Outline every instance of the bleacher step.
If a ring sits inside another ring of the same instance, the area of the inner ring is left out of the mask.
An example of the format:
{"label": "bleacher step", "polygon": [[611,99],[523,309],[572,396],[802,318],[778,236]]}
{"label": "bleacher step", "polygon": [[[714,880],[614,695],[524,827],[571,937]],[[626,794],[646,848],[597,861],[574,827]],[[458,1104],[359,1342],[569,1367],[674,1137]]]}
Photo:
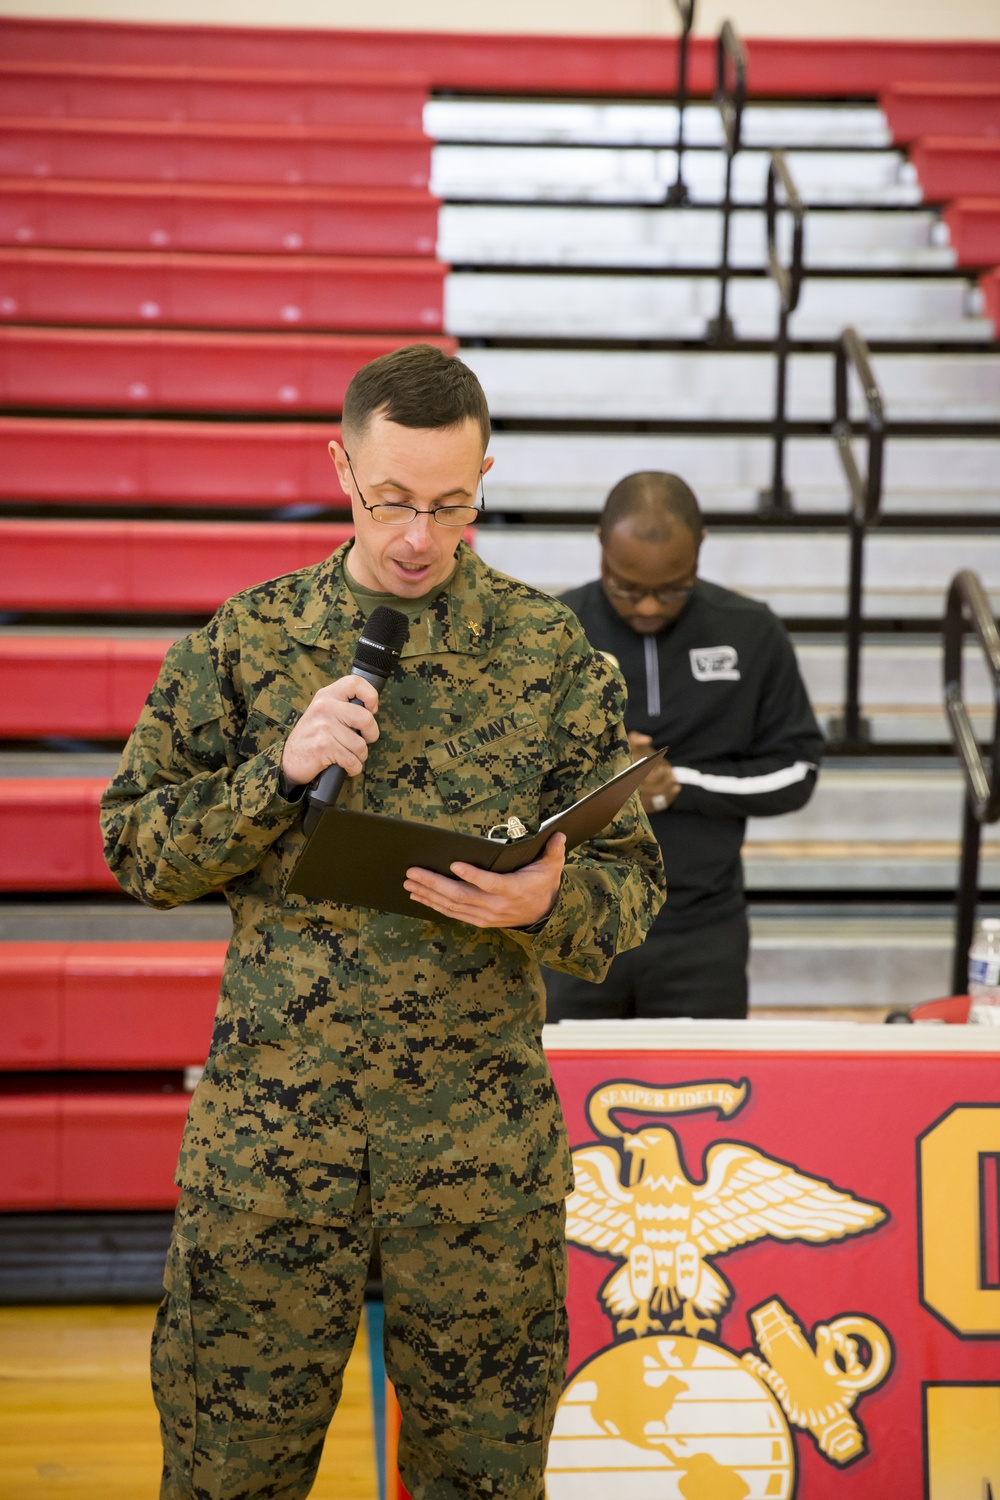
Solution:
{"label": "bleacher step", "polygon": [[35,612],[211,614],[227,596],[265,580],[321,561],[353,534],[351,526],[339,523],[204,521],[193,527],[181,521],[83,520],[30,520],[0,520],[0,543],[7,555],[10,571],[0,579],[0,609]]}
{"label": "bleacher step", "polygon": [[[468,347],[462,356],[482,380],[494,417],[514,419],[614,420],[625,424],[646,421],[771,421],[774,410],[775,359],[771,353],[686,351],[518,349]],[[890,422],[1000,422],[1000,352],[967,351],[934,355],[878,352],[872,363]],[[788,361],[788,419],[830,422],[833,414],[833,369],[829,354],[793,352]]]}
{"label": "bleacher step", "polygon": [[97,120],[151,120],[303,126],[376,125],[420,130],[427,89],[420,79],[407,79],[406,74],[236,69],[143,65],[136,66],[18,61],[6,57],[0,65],[0,116],[42,116]]}
{"label": "bleacher step", "polygon": [[[721,258],[722,220],[717,209],[679,208],[671,209],[557,205],[468,204],[444,203],[440,209],[438,250],[442,260],[452,264],[528,264],[660,268],[716,268]],[[807,275],[814,270],[945,270],[954,265],[956,256],[936,212],[924,209],[882,211],[813,209],[809,214],[806,253]],[[731,217],[729,263],[739,269],[763,269],[767,261],[765,221],[758,210],[740,209]],[[787,216],[780,216],[779,247],[787,260]]]}
{"label": "bleacher step", "polygon": [[[702,339],[720,304],[717,277],[676,274],[636,277],[624,273],[590,276],[567,269],[560,274],[504,273],[481,270],[449,275],[445,288],[445,328],[460,339],[532,337],[671,339]],[[922,340],[993,342],[993,324],[981,314],[981,294],[964,278],[822,277],[805,279],[798,307],[788,322],[791,338],[835,340],[846,324],[864,328],[869,341]],[[767,339],[776,334],[779,312],[778,288],[771,279],[735,277],[730,283],[728,308],[738,338]]]}
{"label": "bleacher step", "polygon": [[[674,104],[613,101],[450,99],[435,98],[425,105],[423,120],[426,133],[440,142],[456,141],[489,144],[511,142],[552,145],[674,146],[678,134],[678,110]],[[743,107],[742,140],[746,148],[886,148],[893,144],[884,113],[877,106],[848,104],[751,103]],[[725,141],[720,114],[715,105],[697,101],[685,107],[684,140],[688,147],[724,147]]]}
{"label": "bleacher step", "polygon": [[72,901],[0,900],[0,942],[155,942],[162,941],[195,942],[227,941],[233,931],[229,908],[222,896],[207,898],[166,910],[153,910],[123,895],[100,902]]}
{"label": "bleacher step", "polygon": [[[490,476],[488,513],[599,512],[611,487],[627,474],[649,469],[678,473],[691,485],[708,515],[757,512],[761,493],[772,484],[774,443],[766,437],[658,435],[497,432],[493,434],[491,450],[498,460]],[[886,516],[915,511],[940,521],[952,515],[1000,512],[1000,436],[994,439],[905,438],[894,435],[885,447],[882,511]],[[789,439],[785,448],[785,481],[795,513],[846,516],[849,496],[839,457],[829,436]]]}
{"label": "bleacher step", "polygon": [[[127,505],[221,508],[346,505],[325,447],[330,437],[340,437],[337,424],[34,417],[0,417],[0,500],[118,508]],[[754,514],[773,474],[773,443],[769,438],[715,434],[698,436],[579,433],[526,433],[497,431],[489,446],[498,461],[490,476],[487,516],[506,513],[543,516],[547,512],[599,513],[609,489],[627,474],[648,468],[678,473],[692,485],[709,517]],[[890,517],[913,512],[939,522],[955,516],[1000,513],[1000,439],[893,437],[885,449],[882,512]],[[828,435],[789,438],[785,451],[785,480],[796,515],[826,512],[839,521],[847,512],[847,489],[837,453]]]}
{"label": "bleacher step", "polygon": [[[825,765],[811,801],[800,811],[776,817],[751,819],[748,825],[748,853],[755,858],[777,862],[789,857],[803,858],[862,859],[922,849],[921,857],[943,858],[960,835],[964,782],[950,755],[893,761],[838,758]],[[52,795],[52,806],[86,806],[117,769],[118,753],[5,750],[0,753],[0,792]],[[1000,856],[1000,827],[988,824],[983,831],[983,850],[994,863]]]}
{"label": "bleacher step", "polygon": [[[592,147],[436,144],[432,150],[431,190],[447,200],[661,203],[678,170],[675,150],[625,147]],[[818,151],[792,150],[787,153],[788,166],[802,201],[809,205],[886,206],[917,206],[923,196],[913,168],[898,151]],[[684,154],[684,177],[692,203],[719,204],[724,196],[725,158],[720,150],[695,150]],[[741,151],[733,162],[732,197],[738,203],[763,204],[770,154],[756,150]]]}
{"label": "bleacher step", "polygon": [[[891,640],[869,636],[863,643],[861,661],[861,713],[868,720],[873,742],[882,745],[950,743],[950,730],[943,704],[943,652],[940,640]],[[797,657],[816,716],[824,727],[842,716],[845,691],[846,646],[843,639],[821,639],[799,635],[794,640]],[[995,712],[995,694],[979,645],[971,640],[965,646],[963,661],[963,694],[976,730],[985,742],[991,734]]]}
{"label": "bleacher step", "polygon": [[[186,332],[170,330],[97,330],[0,327],[0,402],[18,408],[117,410],[281,414],[313,410],[333,419],[339,412],[347,384],[361,364],[414,340],[408,335]],[[421,338],[453,351],[454,342],[429,333]]]}
{"label": "bleacher step", "polygon": [[[0,741],[51,739],[97,741],[124,739],[133,727],[168,646],[178,632],[102,625],[69,627],[0,626]],[[949,744],[949,730],[942,702],[942,653],[940,640],[896,639],[868,636],[862,645],[861,706],[876,745]],[[793,642],[816,715],[824,724],[842,714],[846,650],[842,639],[799,634]],[[976,728],[985,740],[990,731],[996,702],[979,646],[969,641],[964,652],[963,692]]]}
{"label": "bleacher step", "polygon": [[[844,619],[847,604],[848,542],[846,531],[764,530],[729,527],[708,532],[701,556],[702,575],[766,602],[781,616],[793,619]],[[1000,535],[955,532],[918,534],[895,529],[870,533],[866,546],[863,604],[866,619],[941,619],[949,583],[955,572],[973,564],[1000,603]],[[599,575],[599,544],[592,528],[482,527],[478,534],[478,551],[489,564],[548,592],[561,593]]]}
{"label": "bleacher step", "polygon": [[[476,271],[446,275],[445,267],[429,258],[309,257],[0,249],[0,320],[10,323],[286,330],[291,327],[336,331],[448,331],[460,338],[532,337],[700,339],[718,308],[718,281],[710,275],[633,276],[624,271],[603,275]],[[982,295],[964,276],[943,278],[829,277],[807,279],[788,330],[794,339],[836,339],[846,323],[865,328],[870,340],[993,341],[993,324],[980,314]],[[769,338],[776,331],[779,308],[777,288],[770,279],[734,277],[728,307],[739,338]]]}
{"label": "bleacher step", "polygon": [[24,117],[7,119],[0,130],[0,172],[1,176],[151,182],[221,182],[352,187],[427,187],[430,168],[430,143],[420,129],[374,126],[328,127],[185,124],[168,121],[83,121]]}
{"label": "bleacher step", "polygon": [[[902,1008],[949,991],[954,914],[948,906],[889,908],[847,905],[834,908],[801,904],[779,907],[750,903],[752,1009]],[[204,900],[167,911],[155,911],[124,899],[104,902],[0,903],[0,943],[202,943],[227,941],[231,930],[229,911],[222,899]]]}
{"label": "bleacher step", "polygon": [[225,329],[308,329],[363,332],[441,332],[446,268],[428,257],[307,257],[19,249],[0,249],[0,321],[24,323]]}
{"label": "bleacher step", "polygon": [[750,1003],[752,1009],[908,1008],[916,1003],[950,993],[954,924],[953,911],[947,907],[914,907],[901,910],[858,909],[849,905],[818,913],[805,905],[787,909],[751,905]]}
{"label": "bleacher step", "polygon": [[113,509],[143,506],[267,507],[310,504],[314,507],[347,507],[327,450],[330,437],[340,438],[339,424],[318,425],[289,422],[161,421],[51,417],[0,417],[0,498],[16,501],[90,504]]}
{"label": "bleacher step", "polygon": [[434,255],[437,234],[438,203],[425,189],[268,186],[230,184],[75,182],[8,178],[0,182],[0,244],[102,250],[169,250],[193,252],[302,255]]}

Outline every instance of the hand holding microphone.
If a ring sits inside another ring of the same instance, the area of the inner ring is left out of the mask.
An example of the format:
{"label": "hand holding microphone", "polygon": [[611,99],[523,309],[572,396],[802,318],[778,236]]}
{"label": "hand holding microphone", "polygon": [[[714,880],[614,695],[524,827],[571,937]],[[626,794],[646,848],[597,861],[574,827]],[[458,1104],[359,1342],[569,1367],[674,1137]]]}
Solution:
{"label": "hand holding microphone", "polygon": [[378,693],[367,681],[353,674],[320,688],[287,738],[282,760],[282,769],[288,782],[300,785],[308,783],[329,767],[336,766],[351,776],[360,773],[370,745],[378,738],[379,730],[374,716],[378,705]]}
{"label": "hand holding microphone", "polygon": [[374,715],[378,705],[378,695],[392,671],[408,636],[408,620],[401,612],[381,606],[372,613],[357,644],[350,674],[319,690],[288,737],[283,753],[282,770],[287,781],[298,785],[316,781],[310,789],[304,824],[309,833],[326,807],[334,805],[345,777],[359,774],[367,758],[368,746],[378,740],[379,730]]}

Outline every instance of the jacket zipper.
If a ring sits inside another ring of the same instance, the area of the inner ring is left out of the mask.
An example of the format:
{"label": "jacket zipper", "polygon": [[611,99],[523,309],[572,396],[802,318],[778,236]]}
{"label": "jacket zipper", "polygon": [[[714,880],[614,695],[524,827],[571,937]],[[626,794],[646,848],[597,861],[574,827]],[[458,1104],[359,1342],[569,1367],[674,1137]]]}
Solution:
{"label": "jacket zipper", "polygon": [[648,716],[652,719],[658,718],[661,712],[658,650],[656,637],[651,635],[644,638],[644,649],[646,676],[647,708]]}

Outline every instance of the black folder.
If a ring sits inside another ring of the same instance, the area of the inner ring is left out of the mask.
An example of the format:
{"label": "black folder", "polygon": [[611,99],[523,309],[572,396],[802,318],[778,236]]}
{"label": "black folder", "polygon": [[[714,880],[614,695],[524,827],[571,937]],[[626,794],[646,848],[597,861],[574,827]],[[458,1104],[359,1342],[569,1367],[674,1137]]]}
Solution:
{"label": "black folder", "polygon": [[454,878],[450,866],[456,860],[500,873],[512,872],[540,856],[549,838],[558,831],[566,835],[568,850],[595,836],[613,819],[656,762],[666,753],[666,746],[627,768],[562,812],[547,819],[535,833],[518,838],[491,838],[387,816],[328,807],[314,828],[292,872],[287,890],[312,900],[361,906],[431,920],[434,914],[425,906],[411,900],[403,885],[407,869],[418,867]]}

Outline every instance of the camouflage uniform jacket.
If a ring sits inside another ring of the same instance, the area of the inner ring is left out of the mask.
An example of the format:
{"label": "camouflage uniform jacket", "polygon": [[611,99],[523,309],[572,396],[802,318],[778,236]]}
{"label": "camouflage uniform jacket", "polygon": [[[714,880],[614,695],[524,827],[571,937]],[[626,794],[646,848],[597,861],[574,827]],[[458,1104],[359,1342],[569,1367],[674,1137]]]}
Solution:
{"label": "camouflage uniform jacket", "polygon": [[[434,915],[423,920],[285,894],[289,873],[302,846],[301,807],[281,796],[280,761],[287,732],[321,686],[347,674],[363,624],[335,554],[320,564],[260,585],[230,599],[208,624],[172,646],[102,803],[106,857],[122,888],[154,907],[171,907],[224,887],[234,921],[207,1067],[190,1105],[177,1182],[237,1207],[317,1222],[344,1221],[351,1213],[367,1144],[376,1224],[477,1220],[558,1201],[572,1185],[562,1116],[539,1037],[545,1008],[540,961],[597,981],[616,952],[639,944],[663,899],[662,863],[636,796],[602,836],[572,853],[554,909],[539,931],[483,930]],[[342,805],[480,832],[516,813],[530,828],[628,764],[622,679],[589,645],[569,609],[490,568],[462,543],[452,583],[413,621],[401,664],[380,695],[380,732],[362,775],[345,782]]]}

